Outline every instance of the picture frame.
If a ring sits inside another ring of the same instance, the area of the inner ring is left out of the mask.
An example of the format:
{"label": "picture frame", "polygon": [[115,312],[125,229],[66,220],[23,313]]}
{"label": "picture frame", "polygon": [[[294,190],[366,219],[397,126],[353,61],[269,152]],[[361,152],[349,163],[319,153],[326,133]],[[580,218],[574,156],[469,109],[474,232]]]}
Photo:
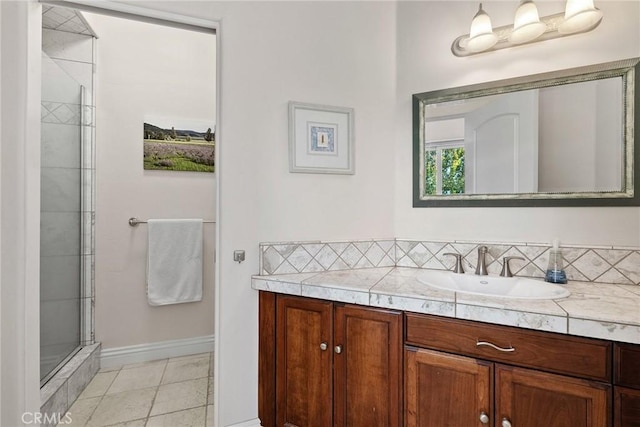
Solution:
{"label": "picture frame", "polygon": [[353,108],[327,106],[289,101],[289,171],[293,173],[355,174],[354,125],[354,112]]}
{"label": "picture frame", "polygon": [[201,119],[161,116],[145,114],[143,124],[143,170],[164,171],[200,172],[215,173],[215,122]]}

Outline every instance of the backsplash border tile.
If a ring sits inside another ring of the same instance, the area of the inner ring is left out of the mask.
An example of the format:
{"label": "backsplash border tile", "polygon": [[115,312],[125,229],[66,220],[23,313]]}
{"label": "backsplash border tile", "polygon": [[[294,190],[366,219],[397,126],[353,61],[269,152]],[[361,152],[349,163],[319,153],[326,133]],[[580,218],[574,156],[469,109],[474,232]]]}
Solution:
{"label": "backsplash border tile", "polygon": [[[489,248],[486,260],[487,268],[490,274],[500,274],[504,256],[521,256],[525,261],[513,260],[511,267],[515,275],[519,276],[540,278],[544,277],[551,245],[537,242],[498,242],[459,240],[432,240],[389,238],[372,239],[340,240],[323,241],[319,240],[283,242],[265,242],[259,244],[259,275],[306,273],[378,267],[407,267],[445,270],[453,268],[454,258],[443,253],[453,252],[462,254],[465,271],[473,271],[477,262],[477,248],[483,245]],[[630,285],[640,285],[640,247],[597,245],[580,245],[566,244],[562,246],[565,270],[569,280]]]}

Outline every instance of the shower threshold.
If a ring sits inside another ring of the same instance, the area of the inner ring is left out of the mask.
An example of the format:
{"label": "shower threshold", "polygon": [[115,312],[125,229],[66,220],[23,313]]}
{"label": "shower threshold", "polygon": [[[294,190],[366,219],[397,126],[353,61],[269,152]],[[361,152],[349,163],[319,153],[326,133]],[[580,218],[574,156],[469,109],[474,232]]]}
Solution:
{"label": "shower threshold", "polygon": [[100,359],[101,343],[79,347],[75,353],[69,357],[67,361],[60,366],[55,373],[41,388],[41,413],[50,415],[50,419],[56,419],[54,414],[63,416],[97,373],[100,367]]}

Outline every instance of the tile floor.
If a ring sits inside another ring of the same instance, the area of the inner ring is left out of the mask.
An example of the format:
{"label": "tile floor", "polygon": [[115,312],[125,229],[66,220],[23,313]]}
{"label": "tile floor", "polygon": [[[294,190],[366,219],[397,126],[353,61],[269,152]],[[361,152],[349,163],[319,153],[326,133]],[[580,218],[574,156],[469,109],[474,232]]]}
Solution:
{"label": "tile floor", "polygon": [[60,427],[72,426],[101,427],[105,426],[124,427],[208,427],[213,425],[213,385],[212,352],[195,355],[180,357],[124,366],[120,368],[101,369],[96,375],[69,410],[68,415],[72,420],[71,424],[59,424]]}

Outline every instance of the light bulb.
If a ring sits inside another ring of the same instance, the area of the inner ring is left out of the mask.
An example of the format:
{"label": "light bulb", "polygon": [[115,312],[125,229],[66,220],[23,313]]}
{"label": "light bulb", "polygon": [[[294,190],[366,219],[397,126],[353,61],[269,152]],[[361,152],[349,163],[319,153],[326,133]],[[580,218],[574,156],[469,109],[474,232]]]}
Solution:
{"label": "light bulb", "polygon": [[493,31],[493,30],[490,18],[482,8],[482,4],[480,3],[479,9],[472,21],[470,32],[470,37],[467,42],[466,48],[473,52],[481,52],[489,49],[497,43],[498,39],[497,35]]}
{"label": "light bulb", "polygon": [[515,14],[514,27],[509,37],[509,42],[516,44],[526,43],[535,39],[544,33],[546,29],[546,25],[540,21],[538,11],[535,3],[531,0],[522,0]]}
{"label": "light bulb", "polygon": [[602,18],[602,13],[599,9],[595,8],[593,0],[567,0],[565,11],[564,21],[559,25],[558,30],[561,34],[571,34],[595,28],[600,22]]}

